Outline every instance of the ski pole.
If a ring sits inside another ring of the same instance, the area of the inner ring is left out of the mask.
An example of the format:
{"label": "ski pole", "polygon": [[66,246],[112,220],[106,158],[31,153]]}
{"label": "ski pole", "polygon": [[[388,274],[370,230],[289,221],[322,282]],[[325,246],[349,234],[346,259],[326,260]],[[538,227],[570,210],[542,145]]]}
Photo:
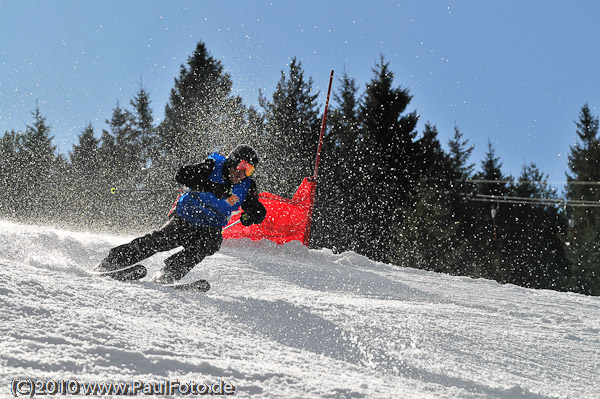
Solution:
{"label": "ski pole", "polygon": [[224,232],[226,230],[241,222],[241,220],[239,220],[227,226],[223,227],[222,231]]}
{"label": "ski pole", "polygon": [[178,188],[170,189],[118,189],[115,187],[111,187],[110,190],[110,194],[124,193],[143,192],[147,193],[160,192],[176,192],[174,191],[180,192],[187,191],[181,188],[177,189]]}

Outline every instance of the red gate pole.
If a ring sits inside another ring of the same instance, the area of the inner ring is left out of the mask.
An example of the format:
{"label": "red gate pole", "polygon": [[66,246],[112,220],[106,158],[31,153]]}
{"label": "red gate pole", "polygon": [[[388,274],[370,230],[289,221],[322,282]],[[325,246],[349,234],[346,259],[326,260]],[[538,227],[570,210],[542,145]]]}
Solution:
{"label": "red gate pole", "polygon": [[307,217],[308,218],[303,239],[303,245],[309,246],[310,231],[314,207],[314,201],[316,193],[316,189],[318,170],[322,146],[326,124],[327,113],[334,72],[334,70],[331,70],[330,78],[324,111],[317,152],[314,173],[310,179],[311,183],[310,202]]}
{"label": "red gate pole", "polygon": [[334,69],[331,72],[328,90],[326,100],[320,135],[315,166],[314,174],[311,178],[316,181],[317,178],[318,168],[324,135],[325,128],[329,101],[332,84],[333,77],[334,73]]}

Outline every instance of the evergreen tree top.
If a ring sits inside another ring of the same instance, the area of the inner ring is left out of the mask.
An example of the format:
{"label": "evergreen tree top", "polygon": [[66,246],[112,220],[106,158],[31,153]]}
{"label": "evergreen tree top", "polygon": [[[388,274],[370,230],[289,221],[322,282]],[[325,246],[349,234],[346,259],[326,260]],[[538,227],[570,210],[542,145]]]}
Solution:
{"label": "evergreen tree top", "polygon": [[47,162],[54,157],[57,147],[52,144],[54,137],[50,135],[51,127],[46,122],[46,118],[41,113],[39,106],[36,104],[35,110],[31,113],[34,117],[34,121],[32,125],[27,125],[26,130],[22,137],[24,148],[32,153],[45,158]]}
{"label": "evergreen tree top", "polygon": [[[567,173],[567,181],[600,181],[600,138],[598,137],[599,123],[599,119],[592,115],[588,105],[586,103],[582,108],[579,115],[579,120],[575,122],[578,141],[570,147],[571,151],[568,157],[568,164],[571,174]],[[578,190],[571,187],[568,191]]]}
{"label": "evergreen tree top", "polygon": [[579,138],[582,142],[584,146],[589,146],[594,144],[598,142],[599,119],[591,114],[588,104],[585,104],[582,108],[579,115],[579,121],[575,122],[577,127],[577,131],[576,132]]}
{"label": "evergreen tree top", "polygon": [[448,141],[450,165],[456,178],[465,180],[470,178],[473,173],[475,165],[471,163],[470,165],[468,161],[474,149],[474,146],[468,144],[468,139],[463,139],[463,133],[459,130],[458,126],[454,126],[454,137]]}

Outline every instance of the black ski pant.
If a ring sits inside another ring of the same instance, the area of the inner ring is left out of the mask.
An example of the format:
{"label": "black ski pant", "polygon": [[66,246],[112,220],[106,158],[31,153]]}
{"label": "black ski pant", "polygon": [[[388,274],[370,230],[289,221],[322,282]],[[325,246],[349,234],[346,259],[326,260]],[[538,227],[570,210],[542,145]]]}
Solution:
{"label": "black ski pant", "polygon": [[202,261],[205,257],[213,254],[219,250],[223,240],[221,227],[202,227],[192,226],[183,219],[177,216],[171,216],[164,226],[151,233],[133,240],[129,243],[113,248],[103,263],[121,267],[133,265],[157,253],[171,250],[183,245],[182,250],[165,259],[163,271],[177,281],[187,274],[194,266]]}

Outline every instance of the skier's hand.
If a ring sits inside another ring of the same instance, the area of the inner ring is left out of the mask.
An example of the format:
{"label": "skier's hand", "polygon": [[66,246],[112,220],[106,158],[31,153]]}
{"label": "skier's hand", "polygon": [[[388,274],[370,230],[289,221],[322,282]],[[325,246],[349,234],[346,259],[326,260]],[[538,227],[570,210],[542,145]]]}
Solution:
{"label": "skier's hand", "polygon": [[251,215],[245,212],[241,214],[240,220],[242,225],[245,226],[249,226],[253,224],[254,224]]}

